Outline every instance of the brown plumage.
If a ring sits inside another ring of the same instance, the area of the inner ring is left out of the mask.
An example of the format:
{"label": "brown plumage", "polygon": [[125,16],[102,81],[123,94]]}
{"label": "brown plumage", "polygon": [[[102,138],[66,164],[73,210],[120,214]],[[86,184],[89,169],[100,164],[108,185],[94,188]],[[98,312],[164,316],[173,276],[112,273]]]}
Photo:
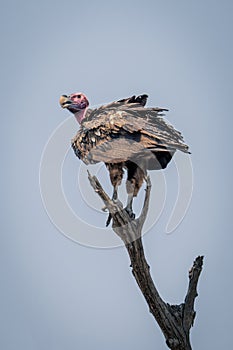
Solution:
{"label": "brown plumage", "polygon": [[124,170],[125,168],[128,174],[126,183],[126,187],[128,195],[127,210],[130,215],[134,217],[132,210],[132,203],[133,197],[137,196],[139,190],[143,182],[148,170],[157,170],[164,169],[170,161],[177,150],[188,153],[188,146],[184,143],[183,138],[180,132],[176,130],[162,118],[163,114],[166,109],[160,108],[144,108],[147,100],[147,95],[134,96],[108,104],[92,110],[87,108],[89,103],[84,94],[80,93],[76,93],[69,96],[63,95],[60,99],[61,106],[71,111],[81,125],[79,131],[72,141],[72,146],[76,155],[86,164],[94,164],[100,162],[104,162],[110,174],[110,179],[114,188],[113,199],[117,199],[117,188],[121,184]]}

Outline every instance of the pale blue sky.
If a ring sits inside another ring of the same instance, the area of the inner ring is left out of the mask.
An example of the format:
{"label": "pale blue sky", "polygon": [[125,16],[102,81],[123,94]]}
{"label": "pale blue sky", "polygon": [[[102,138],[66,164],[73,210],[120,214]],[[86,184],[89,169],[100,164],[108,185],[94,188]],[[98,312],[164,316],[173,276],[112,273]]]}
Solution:
{"label": "pale blue sky", "polygon": [[[59,95],[80,90],[86,93],[93,105],[136,94],[149,93],[149,104],[170,108],[167,117],[183,134],[191,149],[194,172],[194,190],[190,208],[182,223],[172,235],[165,235],[165,227],[172,208],[177,181],[173,164],[166,171],[168,194],[165,208],[157,224],[144,238],[145,249],[156,284],[163,298],[170,303],[182,303],[187,285],[187,271],[198,254],[205,254],[205,263],[199,286],[199,296],[196,303],[197,315],[192,333],[192,341],[195,349],[227,349],[231,348],[232,268],[232,223],[231,219],[232,177],[231,151],[232,111],[232,64],[233,60],[232,37],[232,1],[168,1],[120,1],[113,3],[105,1],[12,1],[1,4],[1,61],[2,131],[1,140],[3,149],[1,179],[2,184],[1,237],[1,327],[0,348],[6,350],[68,350],[81,349],[86,350],[167,349],[161,332],[152,318],[131,274],[125,249],[95,249],[82,246],[68,239],[57,230],[48,217],[42,203],[39,186],[39,167],[42,151],[51,133],[69,115],[58,106]],[[70,151],[65,165],[64,186],[73,205],[85,216],[89,209],[79,205],[79,197],[74,184],[79,162]],[[97,226],[104,224],[105,216],[101,214]]]}

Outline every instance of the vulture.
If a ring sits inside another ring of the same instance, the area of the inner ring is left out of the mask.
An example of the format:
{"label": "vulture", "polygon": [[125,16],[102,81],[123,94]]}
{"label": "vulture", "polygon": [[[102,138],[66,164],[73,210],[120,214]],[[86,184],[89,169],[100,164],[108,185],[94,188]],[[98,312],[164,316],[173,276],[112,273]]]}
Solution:
{"label": "vulture", "polygon": [[[181,133],[163,119],[164,113],[169,110],[163,108],[145,107],[147,101],[148,95],[144,94],[123,99],[104,105],[98,108],[92,109],[88,108],[89,102],[86,96],[82,92],[60,96],[60,104],[62,108],[66,108],[73,114],[80,126],[76,135],[72,140],[72,147],[76,156],[86,164],[95,164],[100,162],[104,162],[109,172],[111,182],[114,189],[112,199],[117,201],[117,190],[122,181],[124,170],[127,171],[126,189],[128,195],[127,204],[125,209],[133,220],[135,216],[132,208],[133,198],[136,197],[147,175],[147,170],[158,170],[166,168],[168,164],[177,150],[188,153],[188,146],[185,144]],[[111,220],[110,215],[106,224],[107,226]]]}

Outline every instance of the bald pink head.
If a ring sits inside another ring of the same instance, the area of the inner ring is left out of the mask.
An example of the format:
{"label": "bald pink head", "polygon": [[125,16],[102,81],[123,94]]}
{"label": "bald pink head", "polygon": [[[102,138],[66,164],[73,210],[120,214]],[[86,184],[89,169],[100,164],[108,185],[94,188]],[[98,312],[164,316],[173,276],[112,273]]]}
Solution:
{"label": "bald pink head", "polygon": [[87,98],[83,93],[79,92],[78,93],[74,93],[68,96],[63,94],[60,98],[60,104],[62,108],[67,108],[70,112],[74,114],[75,117],[79,124],[81,123],[85,116],[86,111],[88,106],[89,106],[89,102]]}

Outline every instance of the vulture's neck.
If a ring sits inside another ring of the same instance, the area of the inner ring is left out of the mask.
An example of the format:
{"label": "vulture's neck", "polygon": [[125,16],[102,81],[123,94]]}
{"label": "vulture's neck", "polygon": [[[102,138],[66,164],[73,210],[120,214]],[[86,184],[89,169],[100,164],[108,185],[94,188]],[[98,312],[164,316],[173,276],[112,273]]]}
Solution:
{"label": "vulture's neck", "polygon": [[75,117],[78,123],[81,124],[81,123],[85,116],[87,108],[86,110],[86,108],[81,110],[80,110],[74,114]]}

